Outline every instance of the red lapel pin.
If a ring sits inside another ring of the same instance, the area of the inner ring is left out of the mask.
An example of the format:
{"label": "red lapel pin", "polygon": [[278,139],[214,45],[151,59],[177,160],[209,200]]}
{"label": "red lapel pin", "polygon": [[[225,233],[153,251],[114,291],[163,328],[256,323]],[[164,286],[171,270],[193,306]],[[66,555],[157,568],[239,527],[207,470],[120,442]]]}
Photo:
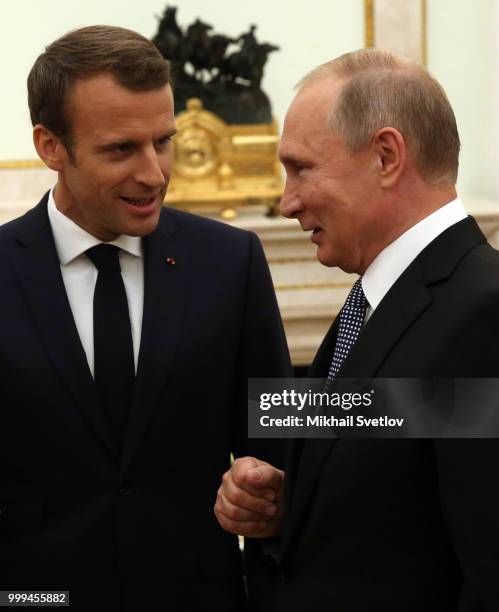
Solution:
{"label": "red lapel pin", "polygon": [[167,264],[172,266],[176,264],[176,262],[175,258],[169,257],[168,258],[167,256],[166,261]]}

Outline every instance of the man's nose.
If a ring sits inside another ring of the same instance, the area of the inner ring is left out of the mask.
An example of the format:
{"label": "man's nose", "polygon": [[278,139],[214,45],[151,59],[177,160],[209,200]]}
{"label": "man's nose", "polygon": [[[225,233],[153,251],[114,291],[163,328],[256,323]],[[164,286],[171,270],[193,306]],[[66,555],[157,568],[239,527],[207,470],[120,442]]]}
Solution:
{"label": "man's nose", "polygon": [[165,164],[164,156],[159,156],[154,149],[153,151],[144,153],[141,157],[135,172],[135,181],[152,188],[162,188],[169,177],[170,162]]}
{"label": "man's nose", "polygon": [[303,209],[299,196],[291,181],[287,178],[286,181],[284,191],[279,205],[281,214],[287,218],[295,218]]}

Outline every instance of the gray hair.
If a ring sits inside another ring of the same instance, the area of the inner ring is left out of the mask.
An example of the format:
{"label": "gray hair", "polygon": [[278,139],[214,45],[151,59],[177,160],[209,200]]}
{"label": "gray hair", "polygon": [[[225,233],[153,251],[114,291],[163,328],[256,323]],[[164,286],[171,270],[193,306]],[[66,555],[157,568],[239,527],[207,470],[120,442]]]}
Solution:
{"label": "gray hair", "polygon": [[393,127],[400,132],[413,156],[420,175],[431,184],[455,184],[458,172],[460,141],[453,110],[441,85],[421,66],[405,58],[397,56],[388,51],[371,48],[347,53],[312,70],[296,85],[299,89],[321,78],[337,78],[345,81],[336,103],[328,115],[327,127],[342,137],[351,151],[360,151],[367,147],[376,131],[384,127]]}

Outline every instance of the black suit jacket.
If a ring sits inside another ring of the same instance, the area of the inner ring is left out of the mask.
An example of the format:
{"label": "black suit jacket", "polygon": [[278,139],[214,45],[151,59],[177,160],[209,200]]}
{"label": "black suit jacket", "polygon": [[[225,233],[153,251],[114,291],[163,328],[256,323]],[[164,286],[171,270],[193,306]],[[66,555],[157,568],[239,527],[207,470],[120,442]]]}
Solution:
{"label": "black suit jacket", "polygon": [[[223,610],[238,612],[244,608],[242,571],[237,539],[221,531],[214,518],[213,506],[222,473],[228,468],[230,451],[237,455],[264,453],[268,449],[248,447],[246,417],[247,377],[289,375],[289,359],[271,281],[261,246],[253,234],[174,210],[163,210],[157,230],[145,238],[145,285],[143,323],[135,393],[122,455],[118,454],[102,413],[66,295],[47,214],[46,195],[36,208],[0,229],[0,436],[0,589],[69,589],[72,611]],[[176,259],[176,265],[166,265],[167,256]]]}
{"label": "black suit jacket", "polygon": [[[274,609],[289,612],[311,610],[318,612],[489,612],[499,611],[499,441],[492,439],[472,440],[390,439],[295,440],[286,472],[287,501],[282,538],[281,576],[276,585]],[[394,284],[366,324],[338,376],[347,377],[499,377],[499,254],[489,246],[472,217],[467,218],[444,232],[423,251]],[[311,369],[311,377],[327,377],[337,332],[337,320],[328,332]]]}

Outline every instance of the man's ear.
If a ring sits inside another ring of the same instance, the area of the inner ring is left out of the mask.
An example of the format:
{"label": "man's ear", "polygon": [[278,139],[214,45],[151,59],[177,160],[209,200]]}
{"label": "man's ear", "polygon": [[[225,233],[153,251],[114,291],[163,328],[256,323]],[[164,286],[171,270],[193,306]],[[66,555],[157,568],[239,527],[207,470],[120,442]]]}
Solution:
{"label": "man's ear", "polygon": [[378,160],[378,170],[382,188],[388,188],[393,187],[398,181],[406,165],[406,146],[403,138],[399,131],[394,128],[386,127],[377,131],[373,138],[373,144]]}
{"label": "man's ear", "polygon": [[51,169],[55,171],[59,171],[63,170],[69,160],[69,156],[66,148],[63,144],[58,136],[41,124],[36,124],[33,130],[33,142],[39,156],[46,165]]}

